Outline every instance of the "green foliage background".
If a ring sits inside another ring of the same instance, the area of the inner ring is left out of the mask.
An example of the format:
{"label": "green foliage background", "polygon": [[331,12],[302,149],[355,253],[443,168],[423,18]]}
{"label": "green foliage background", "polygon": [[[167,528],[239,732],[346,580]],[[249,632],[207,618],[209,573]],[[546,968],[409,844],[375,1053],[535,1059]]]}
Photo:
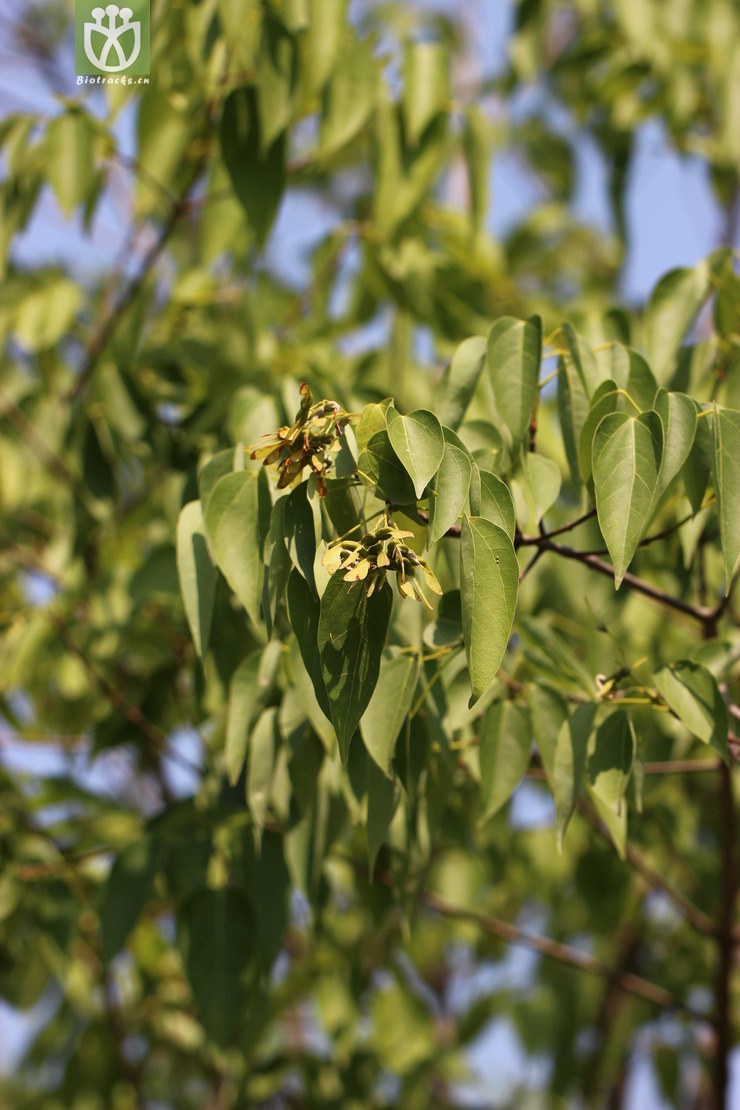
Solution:
{"label": "green foliage background", "polygon": [[[13,1108],[247,1107],[623,1106],[636,1061],[647,1058],[668,1104],[729,1107],[728,1068],[739,995],[736,975],[738,620],[732,592],[740,553],[740,295],[731,242],[738,211],[740,59],[737,8],[728,0],[520,1],[504,74],[480,81],[471,70],[464,22],[398,3],[360,5],[349,23],[346,0],[152,0],[151,84],[62,97],[55,116],[11,115],[2,120],[0,451],[0,708],[7,747],[51,744],[69,757],[64,774],[0,772],[0,994],[13,1007],[43,1014],[17,1075],[3,1080],[2,1097]],[[676,150],[702,157],[727,220],[726,241],[701,265],[667,274],[641,310],[619,305],[616,290],[626,251],[625,193],[638,126],[656,118]],[[12,250],[48,186],[64,214],[89,226],[126,173],[131,228],[119,266],[90,281],[56,267],[19,267]],[[322,492],[314,475],[279,496],[272,473],[244,449],[296,420],[300,383],[362,418],[348,425]],[[388,508],[410,551],[434,570],[444,592],[432,609],[326,570],[327,546],[372,527]],[[300,288],[280,274],[273,229],[283,203],[318,196],[330,223]],[[539,182],[545,199],[501,241],[487,231],[491,157],[514,150]],[[603,235],[574,217],[575,143],[588,133],[608,165],[614,234]],[[508,1021],[531,1068],[486,1088],[470,1070],[471,1053],[496,1018]],[[21,20],[27,47],[48,68],[71,35],[65,4],[48,4]],[[136,156],[122,154],[118,120],[136,102]],[[536,953],[521,975],[510,973],[511,945]],[[97,759],[109,781],[78,774]],[[525,89],[536,91],[530,111],[513,109]]]}

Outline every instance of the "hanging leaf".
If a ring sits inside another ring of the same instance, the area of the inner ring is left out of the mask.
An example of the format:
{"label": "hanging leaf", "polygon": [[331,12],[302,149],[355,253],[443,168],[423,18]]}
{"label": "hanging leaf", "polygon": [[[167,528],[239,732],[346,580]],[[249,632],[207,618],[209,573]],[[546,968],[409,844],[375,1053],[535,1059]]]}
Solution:
{"label": "hanging leaf", "polygon": [[611,379],[607,379],[597,389],[594,393],[587,416],[581,430],[578,448],[578,462],[581,479],[587,483],[592,477],[592,459],[593,441],[596,430],[604,417],[617,410],[619,399],[616,382]]}
{"label": "hanging leaf", "polygon": [[229,1042],[240,1024],[244,1022],[249,1006],[249,973],[257,948],[251,916],[242,895],[232,888],[215,890],[202,890],[187,900],[177,915],[178,939],[198,1014],[207,1034],[217,1044],[223,1046]]}
{"label": "hanging leaf", "polygon": [[427,485],[435,475],[442,461],[445,450],[445,443],[441,425],[437,417],[427,410],[418,410],[404,417],[392,407],[387,410],[387,423],[389,440],[398,458],[411,478],[417,499],[421,498]]}
{"label": "hanging leaf", "polygon": [[593,703],[583,703],[577,707],[569,719],[564,722],[557,735],[551,783],[555,804],[558,847],[562,848],[563,837],[577,802],[585,767],[587,748],[593,727],[597,706]]}
{"label": "hanging leaf", "polygon": [[151,835],[145,834],[129,845],[116,857],[102,892],[100,915],[102,938],[102,955],[105,962],[110,961],[122,948],[146,904],[152,896],[159,856],[159,845]]}
{"label": "hanging leaf", "polygon": [[446,533],[458,520],[464,510],[470,487],[473,465],[467,452],[446,441],[442,462],[432,482],[429,500],[429,525],[428,542],[430,546],[443,537]]}
{"label": "hanging leaf", "polygon": [[471,222],[474,238],[480,235],[484,232],[489,203],[491,164],[493,149],[493,130],[492,123],[478,106],[474,104],[468,107],[465,114],[465,125],[463,135],[463,148],[467,168],[470,199]]}
{"label": "hanging leaf", "polygon": [[562,479],[559,466],[554,461],[542,455],[529,452],[524,455],[523,463],[524,481],[524,491],[529,511],[529,526],[534,527],[555,503],[559,497]]}
{"label": "hanging leaf", "polygon": [[648,360],[655,376],[660,384],[666,384],[673,369],[679,347],[710,291],[710,269],[706,261],[694,268],[678,268],[665,275],[655,288],[645,311],[644,332],[644,343]]}
{"label": "hanging leaf", "polygon": [[75,208],[84,202],[95,183],[96,172],[94,155],[95,133],[94,124],[83,110],[74,108],[54,118],[49,125],[44,146],[46,168],[50,182],[62,211],[67,217],[71,216]]}
{"label": "hanging leaf", "polygon": [[502,528],[509,537],[513,543],[516,527],[516,514],[513,499],[508,486],[497,476],[491,472],[479,469],[480,489],[479,505],[478,512],[472,515],[478,515]]}
{"label": "hanging leaf", "polygon": [[244,210],[251,228],[260,246],[266,241],[280,206],[286,182],[285,171],[286,135],[284,131],[263,151],[256,91],[249,86],[233,91],[224,102],[221,129],[221,147],[225,163],[234,191]]}
{"label": "hanging leaf", "polygon": [[277,718],[278,710],[273,706],[262,711],[256,721],[249,738],[247,758],[246,801],[256,835],[256,842],[260,841],[266,818],[279,741],[279,735]]}
{"label": "hanging leaf", "polygon": [[615,587],[619,588],[649,520],[656,498],[662,451],[662,425],[656,413],[650,412],[635,418],[623,413],[613,413],[603,419],[594,436],[592,461],[597,513],[600,527],[614,566]]}
{"label": "hanging leaf", "polygon": [[214,488],[207,506],[205,522],[207,535],[217,562],[232,589],[243,605],[255,627],[259,627],[263,587],[264,568],[262,558],[262,549],[269,529],[270,511],[269,493],[264,470],[232,473],[219,480]]}
{"label": "hanging leaf", "polygon": [[718,503],[721,540],[725,574],[725,596],[729,594],[733,579],[740,564],[740,513],[737,508],[740,503],[740,412],[715,405],[713,426],[714,442],[714,480]]}
{"label": "hanging leaf", "polygon": [[632,771],[636,752],[636,738],[629,714],[623,710],[618,710],[605,719],[596,731],[593,749],[588,757],[587,776],[595,794],[614,812],[619,813]]}
{"label": "hanging leaf", "polygon": [[711,672],[699,664],[686,659],[663,667],[654,674],[656,687],[669,707],[692,734],[715,749],[726,763],[728,760],[728,737],[729,721],[727,707]]}
{"label": "hanging leaf", "polygon": [[400,793],[397,781],[387,777],[372,761],[367,767],[367,819],[368,865],[371,878],[372,877],[378,853],[384,843],[398,803]]}
{"label": "hanging leaf", "polygon": [[498,412],[510,434],[513,449],[517,449],[527,434],[537,399],[542,342],[541,320],[536,315],[526,320],[519,320],[502,329],[495,324],[488,336],[487,362]]}
{"label": "hanging leaf", "polygon": [[202,659],[208,646],[212,621],[217,573],[209,555],[201,504],[198,500],[183,506],[178,521],[176,535],[176,545],[178,576],[187,620],[198,656]]}
{"label": "hanging leaf", "polygon": [[322,532],[320,502],[314,479],[310,479],[296,487],[286,498],[283,513],[283,523],[284,539],[292,564],[306,580],[312,592],[317,596],[314,572],[317,546],[321,540]]}
{"label": "hanging leaf", "polygon": [[385,775],[392,777],[391,763],[397,739],[411,708],[420,672],[420,658],[418,654],[399,654],[383,652],[377,684],[360,722],[360,731],[366,748],[373,760]]}
{"label": "hanging leaf", "polygon": [[515,614],[518,591],[519,568],[511,539],[500,527],[481,517],[466,517],[463,521],[461,536],[461,592],[463,633],[473,694],[471,705],[482,696],[494,680],[507,646]]}
{"label": "hanging leaf", "polygon": [[654,408],[661,420],[663,431],[663,450],[659,475],[657,497],[661,497],[682,469],[689,455],[694,442],[697,424],[697,411],[694,402],[686,395],[660,389],[655,399]]}
{"label": "hanging leaf", "polygon": [[359,473],[366,475],[375,488],[376,495],[381,499],[395,505],[406,505],[414,503],[417,499],[413,481],[399,459],[392,445],[387,430],[375,432],[369,441],[366,448],[361,451],[358,463]]}
{"label": "hanging leaf", "polygon": [[406,43],[404,59],[404,89],[402,101],[407,143],[414,148],[427,126],[445,106],[451,96],[449,76],[449,56],[446,47],[438,42],[417,42]]}
{"label": "hanging leaf", "polygon": [[486,338],[479,336],[474,336],[463,341],[456,349],[442,377],[439,388],[438,414],[441,423],[454,430],[458,429],[473,396],[485,362],[487,345]]}
{"label": "hanging leaf", "polygon": [[[338,65],[323,95],[319,149],[322,158],[328,158],[355,139],[369,121],[374,111],[378,93],[378,81],[377,66],[370,43],[353,37],[352,41],[340,54]],[[325,0],[320,0],[323,7]]]}
{"label": "hanging leaf", "polygon": [[532,739],[532,728],[527,714],[510,700],[494,703],[486,712],[480,724],[480,745],[479,750],[481,785],[483,805],[483,820],[489,819],[509,800],[525,774],[530,762]]}
{"label": "hanging leaf", "polygon": [[362,583],[347,583],[337,574],[330,579],[321,601],[318,634],[318,646],[323,680],[343,763],[347,763],[350,741],[369,703],[378,680],[381,659],[392,606],[392,594],[389,586],[385,584],[368,598]]}
{"label": "hanging leaf", "polygon": [[324,682],[321,661],[318,649],[318,638],[320,614],[320,605],[317,597],[312,594],[308,584],[295,570],[289,577],[287,595],[289,617],[305,668],[311,680],[318,703],[328,722],[332,720],[331,707]]}
{"label": "hanging leaf", "polygon": [[245,762],[251,730],[273,687],[283,648],[280,642],[273,641],[264,648],[250,653],[235,670],[230,681],[227,711],[225,756],[227,775],[233,786],[239,778]]}

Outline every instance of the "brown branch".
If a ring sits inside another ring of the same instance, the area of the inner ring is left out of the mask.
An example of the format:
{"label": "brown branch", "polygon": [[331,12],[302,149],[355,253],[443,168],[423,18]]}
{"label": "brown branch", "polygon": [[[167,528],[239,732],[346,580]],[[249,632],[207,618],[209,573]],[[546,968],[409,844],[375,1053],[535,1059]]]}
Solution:
{"label": "brown branch", "polygon": [[474,911],[455,906],[433,892],[423,891],[420,896],[422,903],[444,917],[477,925],[484,932],[513,944],[519,945],[578,970],[585,972],[615,983],[621,990],[634,995],[663,1009],[678,1011],[697,1021],[706,1021],[705,1016],[673,996],[669,991],[662,987],[630,972],[610,967],[595,957],[554,940],[524,930],[509,922]]}
{"label": "brown branch", "polygon": [[81,648],[75,643],[63,618],[50,610],[48,616],[66,648],[79,659],[91,679],[114,709],[140,733],[158,756],[162,755],[185,769],[200,774],[200,768],[186,757],[168,748],[166,733],[147,717],[138,706],[131,704],[105,676],[100,673]]}
{"label": "brown branch", "polygon": [[[628,571],[624,576],[623,583],[630,588],[703,624],[709,624],[717,620],[716,610],[703,606],[695,606],[654,586]],[[574,560],[607,577],[614,579],[614,568],[597,556],[551,541],[547,535],[540,537],[520,537],[519,546],[534,545],[553,552],[564,558]],[[526,538],[527,544],[523,542]]]}
{"label": "brown branch", "polygon": [[720,872],[720,899],[715,997],[715,1025],[717,1041],[713,1064],[713,1102],[715,1110],[725,1110],[729,1105],[729,1059],[733,1046],[732,990],[731,985],[734,962],[735,928],[734,923],[735,905],[738,886],[738,866],[735,843],[737,826],[731,771],[723,765],[720,770],[719,805],[719,832],[721,847]]}
{"label": "brown branch", "polygon": [[[674,906],[686,921],[702,934],[713,937],[717,937],[717,928],[711,918],[707,915],[679,890],[673,886],[660,872],[656,871],[637,848],[628,842],[625,851],[626,859],[640,876],[648,890],[661,892]],[[588,822],[603,838],[611,843],[611,838],[608,831],[589,804],[582,797],[578,804],[578,809]]]}

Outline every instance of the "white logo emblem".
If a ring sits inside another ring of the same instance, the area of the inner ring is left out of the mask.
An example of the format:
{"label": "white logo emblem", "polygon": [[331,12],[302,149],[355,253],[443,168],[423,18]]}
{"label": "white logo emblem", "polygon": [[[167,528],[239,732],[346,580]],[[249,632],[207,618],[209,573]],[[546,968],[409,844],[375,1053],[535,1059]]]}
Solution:
{"label": "white logo emblem", "polygon": [[[120,72],[130,67],[138,58],[141,47],[141,22],[132,20],[133,10],[128,7],[119,8],[117,4],[108,4],[106,8],[96,7],[91,12],[94,23],[84,22],[84,49],[87,57],[94,66],[109,73]],[[133,45],[128,56],[124,51],[120,40],[129,31],[133,31]],[[102,36],[103,42],[95,42],[94,37]],[[99,54],[94,48],[99,44]],[[103,22],[106,15],[107,23]],[[117,23],[120,16],[121,24]]]}

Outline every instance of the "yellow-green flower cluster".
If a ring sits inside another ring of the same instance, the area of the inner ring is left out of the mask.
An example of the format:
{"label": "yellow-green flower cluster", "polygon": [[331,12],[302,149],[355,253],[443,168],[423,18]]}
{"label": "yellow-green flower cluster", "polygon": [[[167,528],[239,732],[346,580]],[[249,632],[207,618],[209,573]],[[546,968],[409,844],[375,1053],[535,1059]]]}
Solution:
{"label": "yellow-green flower cluster", "polygon": [[340,438],[348,424],[358,416],[348,413],[335,401],[323,400],[314,404],[309,386],[305,382],[300,385],[301,405],[292,425],[281,427],[276,433],[263,436],[263,442],[246,448],[252,459],[263,459],[265,466],[276,465],[279,473],[278,488],[282,489],[298,483],[305,468],[309,467],[316,474],[319,493],[322,498],[326,492],[325,477],[333,465],[333,456],[341,450]]}
{"label": "yellow-green flower cluster", "polygon": [[431,609],[417,579],[417,572],[421,572],[427,587],[436,594],[442,594],[442,589],[436,577],[425,561],[402,541],[413,536],[413,532],[403,531],[386,521],[356,541],[344,538],[331,546],[324,555],[323,563],[330,574],[343,572],[344,582],[366,582],[368,597],[383,584],[388,573],[395,572],[397,588],[400,596],[418,600]]}

